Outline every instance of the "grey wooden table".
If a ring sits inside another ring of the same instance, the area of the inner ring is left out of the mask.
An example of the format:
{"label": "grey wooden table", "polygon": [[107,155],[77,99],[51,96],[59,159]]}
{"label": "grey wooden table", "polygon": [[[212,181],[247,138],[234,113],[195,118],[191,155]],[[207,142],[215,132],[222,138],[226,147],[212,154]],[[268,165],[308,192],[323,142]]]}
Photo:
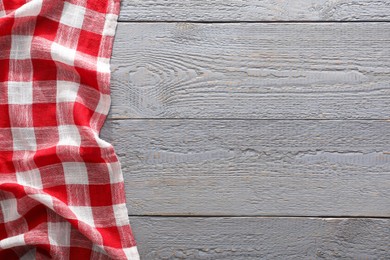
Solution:
{"label": "grey wooden table", "polygon": [[120,158],[126,182],[127,199],[130,218],[142,259],[374,259],[390,259],[390,2],[386,0],[214,0],[122,0],[122,8],[112,58],[112,110],[102,132],[102,137],[113,144]]}

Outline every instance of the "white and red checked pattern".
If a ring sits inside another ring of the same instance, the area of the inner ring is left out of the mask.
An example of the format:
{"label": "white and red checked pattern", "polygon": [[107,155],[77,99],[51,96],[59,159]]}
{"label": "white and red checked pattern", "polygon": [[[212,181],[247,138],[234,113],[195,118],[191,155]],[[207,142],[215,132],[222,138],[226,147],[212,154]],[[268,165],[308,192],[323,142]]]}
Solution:
{"label": "white and red checked pattern", "polygon": [[99,138],[99,132],[106,118],[110,104],[110,70],[109,63],[119,10],[119,0],[0,0],[0,259],[139,259],[135,243],[129,223],[125,200],[124,185],[120,164],[112,146]]}

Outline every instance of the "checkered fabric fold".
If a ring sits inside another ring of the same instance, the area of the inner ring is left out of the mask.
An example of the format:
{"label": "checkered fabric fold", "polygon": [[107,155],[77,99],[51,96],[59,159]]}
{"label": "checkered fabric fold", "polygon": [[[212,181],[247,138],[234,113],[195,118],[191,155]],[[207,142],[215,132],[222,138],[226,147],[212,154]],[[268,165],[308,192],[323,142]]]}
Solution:
{"label": "checkered fabric fold", "polygon": [[99,138],[99,132],[106,118],[110,104],[110,70],[109,63],[119,10],[119,0],[0,0],[0,259],[139,259],[135,243],[129,223],[125,199],[123,177],[120,164],[112,146]]}

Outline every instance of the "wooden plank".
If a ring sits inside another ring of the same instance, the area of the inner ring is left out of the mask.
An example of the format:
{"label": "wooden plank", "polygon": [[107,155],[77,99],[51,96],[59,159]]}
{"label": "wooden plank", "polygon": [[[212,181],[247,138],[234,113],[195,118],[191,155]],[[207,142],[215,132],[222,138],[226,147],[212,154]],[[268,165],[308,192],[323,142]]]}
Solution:
{"label": "wooden plank", "polygon": [[108,121],[102,131],[102,138],[113,144],[122,164],[126,186],[128,207],[131,215],[229,215],[338,216],[390,216],[390,121],[352,120],[347,121],[333,120],[186,120],[155,120],[122,120]]}
{"label": "wooden plank", "polygon": [[214,118],[291,119],[388,119],[390,112],[390,27],[388,23],[335,23],[243,24],[151,23],[120,23],[118,29],[112,58],[112,101],[111,118]]}
{"label": "wooden plank", "polygon": [[390,220],[386,219],[302,218],[181,218],[131,217],[129,221],[132,225],[142,259],[237,259],[388,259],[389,255],[390,236]]}
{"label": "wooden plank", "polygon": [[281,21],[289,21],[293,20],[298,21],[335,21],[390,20],[390,5],[389,1],[383,0],[331,0],[297,0],[293,1],[285,0],[215,0],[211,1],[203,0],[171,0],[167,2],[166,0],[145,0],[141,1],[127,0],[123,0],[120,21]]}

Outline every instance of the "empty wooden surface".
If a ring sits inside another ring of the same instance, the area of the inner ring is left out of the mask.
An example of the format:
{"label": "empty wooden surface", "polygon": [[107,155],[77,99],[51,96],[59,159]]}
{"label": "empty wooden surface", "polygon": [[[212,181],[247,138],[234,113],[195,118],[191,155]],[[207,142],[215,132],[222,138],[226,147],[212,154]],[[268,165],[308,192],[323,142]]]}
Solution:
{"label": "empty wooden surface", "polygon": [[121,0],[122,8],[112,57],[112,108],[100,136],[114,145],[123,169],[130,220],[143,259],[389,259],[390,178],[390,2],[385,0],[265,0],[220,0],[214,1],[190,0]]}
{"label": "empty wooden surface", "polygon": [[218,259],[222,260],[229,259],[300,259],[389,259],[390,219],[385,219],[309,218],[223,218],[191,218],[131,217],[130,221],[135,232],[138,236],[139,242],[138,246],[141,254],[145,259]]}
{"label": "empty wooden surface", "polygon": [[386,23],[291,23],[269,24],[256,23],[212,24],[177,23],[120,23],[118,29],[114,47],[113,60],[112,99],[111,118],[207,118],[336,119],[362,118],[379,119],[388,119],[390,114],[390,26]]}
{"label": "empty wooden surface", "polygon": [[293,20],[302,21],[355,21],[380,20],[387,21],[390,17],[390,2],[386,0],[276,0],[174,0],[122,0],[122,9],[120,19],[122,21],[183,21],[216,22],[245,21],[289,21]]}
{"label": "empty wooden surface", "polygon": [[248,215],[331,216],[389,216],[390,212],[390,128],[389,121],[337,121],[297,120],[291,121],[281,120],[121,120],[109,122],[102,135],[116,147],[125,175],[128,206],[132,215],[223,215],[235,216]]}

